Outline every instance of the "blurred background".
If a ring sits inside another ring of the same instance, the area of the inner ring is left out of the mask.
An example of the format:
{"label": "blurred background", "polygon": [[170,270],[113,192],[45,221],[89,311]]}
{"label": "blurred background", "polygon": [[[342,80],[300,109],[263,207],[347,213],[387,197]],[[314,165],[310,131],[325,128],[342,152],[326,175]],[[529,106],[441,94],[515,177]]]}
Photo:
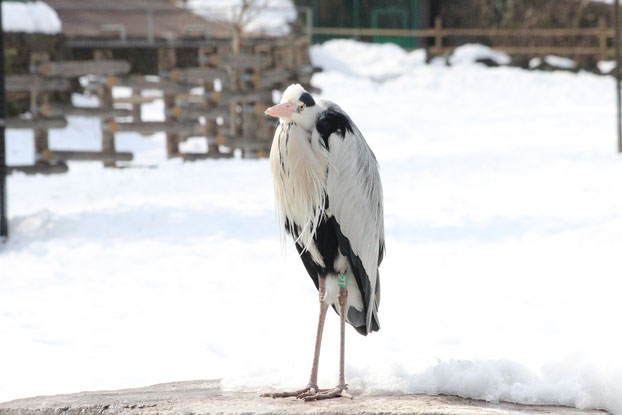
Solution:
{"label": "blurred background", "polygon": [[[290,241],[283,242],[275,218],[268,158],[276,121],[262,114],[289,84],[300,83],[317,98],[335,101],[353,118],[378,158],[384,189],[387,256],[379,271],[382,277],[381,331],[364,338],[348,328],[346,377],[354,393],[444,393],[479,399],[603,408],[622,415],[620,248],[622,244],[622,172],[617,54],[617,3],[598,0],[242,0],[2,1],[4,93],[5,135],[0,125],[0,228],[8,237],[0,247],[0,402],[35,395],[130,387],[193,379],[220,379],[224,390],[263,392],[306,383],[315,331],[316,291]],[[327,322],[319,383],[332,385],[337,375],[338,323],[331,313]]]}

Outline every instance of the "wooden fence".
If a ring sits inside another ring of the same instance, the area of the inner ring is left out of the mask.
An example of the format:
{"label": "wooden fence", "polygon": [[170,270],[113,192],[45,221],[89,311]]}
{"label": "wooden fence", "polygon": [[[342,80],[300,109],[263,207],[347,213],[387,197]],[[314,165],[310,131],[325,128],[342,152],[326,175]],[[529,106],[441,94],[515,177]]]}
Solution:
{"label": "wooden fence", "polygon": [[[475,28],[451,28],[443,27],[441,18],[437,17],[433,28],[413,30],[396,29],[354,28],[332,27],[312,27],[312,34],[317,35],[346,36],[356,37],[363,36],[376,36],[399,37],[422,39],[431,39],[428,49],[432,55],[441,55],[452,52],[456,46],[448,46],[448,40],[455,38],[482,38],[495,39],[494,47],[512,55],[523,55],[536,56],[549,55],[572,56],[585,56],[592,55],[603,60],[612,59],[615,55],[613,40],[615,36],[615,29],[607,26],[604,19],[600,19],[597,27],[589,28],[563,28],[501,29]],[[503,44],[506,39],[515,42],[522,40],[527,43],[534,39],[538,39],[542,41],[563,42],[569,39],[591,39],[594,46],[544,46],[527,44],[523,45]]]}
{"label": "wooden fence", "polygon": [[[283,88],[294,81],[308,85],[314,70],[309,61],[309,42],[307,36],[294,39],[276,39],[252,45],[238,54],[233,54],[227,46],[206,46],[197,48],[199,67],[178,67],[175,48],[163,48],[158,51],[158,75],[154,76],[130,74],[130,65],[122,60],[114,60],[108,50],[97,53],[94,60],[51,62],[46,53],[36,53],[31,56],[30,74],[8,75],[6,82],[8,94],[30,94],[30,113],[28,117],[16,117],[8,120],[7,128],[33,129],[35,139],[35,166],[10,166],[9,171],[22,171],[28,173],[58,173],[67,171],[67,161],[99,161],[110,167],[132,160],[134,154],[116,151],[117,132],[134,132],[146,135],[165,132],[168,157],[179,157],[190,161],[207,158],[231,158],[235,149],[241,150],[243,157],[264,157],[268,155],[275,122],[264,116],[264,109],[273,104],[272,91]],[[100,118],[102,127],[102,151],[50,150],[48,144],[48,129],[66,127],[66,115],[92,116]],[[53,94],[60,91],[69,91],[79,77],[90,76],[82,78],[82,92],[98,96],[99,108],[78,107],[53,101]],[[162,99],[165,107],[165,121],[142,121],[140,105]],[[190,137],[203,137],[207,142],[208,151],[204,153],[181,153],[179,144]],[[112,89],[118,86],[131,88],[132,96],[115,99]],[[161,92],[162,96],[156,97],[143,94],[145,90]]]}

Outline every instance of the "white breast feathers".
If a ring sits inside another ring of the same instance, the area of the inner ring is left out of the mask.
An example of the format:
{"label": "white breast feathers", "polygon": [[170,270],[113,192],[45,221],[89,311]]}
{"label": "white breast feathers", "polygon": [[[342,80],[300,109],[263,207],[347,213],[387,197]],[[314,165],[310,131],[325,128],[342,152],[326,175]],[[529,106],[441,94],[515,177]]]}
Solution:
{"label": "white breast feathers", "polygon": [[270,162],[276,205],[277,215],[283,230],[288,219],[290,226],[298,226],[298,241],[306,250],[312,242],[315,231],[323,217],[326,193],[326,180],[328,161],[327,151],[319,143],[311,141],[311,132],[306,130],[294,123],[285,123],[281,122],[276,130],[271,149]]}

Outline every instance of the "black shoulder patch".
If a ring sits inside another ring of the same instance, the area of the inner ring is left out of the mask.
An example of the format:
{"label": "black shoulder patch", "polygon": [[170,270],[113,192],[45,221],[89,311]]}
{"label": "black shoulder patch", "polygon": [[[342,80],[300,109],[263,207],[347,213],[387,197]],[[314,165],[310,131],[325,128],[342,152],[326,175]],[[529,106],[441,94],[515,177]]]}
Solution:
{"label": "black shoulder patch", "polygon": [[315,102],[313,98],[308,92],[305,92],[301,95],[299,100],[304,103],[307,107],[311,107],[315,105]]}
{"label": "black shoulder patch", "polygon": [[351,122],[347,115],[339,111],[332,107],[330,107],[321,113],[320,113],[316,124],[316,128],[324,142],[325,147],[328,149],[329,145],[328,140],[331,134],[337,132],[343,139],[347,131],[353,134],[353,130]]}

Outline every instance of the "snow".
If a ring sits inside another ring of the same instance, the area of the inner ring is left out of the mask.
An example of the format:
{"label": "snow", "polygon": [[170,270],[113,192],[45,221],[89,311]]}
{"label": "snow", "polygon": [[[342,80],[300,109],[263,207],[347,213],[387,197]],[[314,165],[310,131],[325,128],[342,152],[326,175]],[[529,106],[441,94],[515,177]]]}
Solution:
{"label": "snow", "polygon": [[616,62],[614,61],[600,61],[596,64],[601,73],[605,74],[609,74],[610,73],[614,70],[616,66]]}
{"label": "snow", "polygon": [[534,57],[529,60],[529,68],[531,69],[535,69],[542,65],[543,60],[539,57]]}
{"label": "snow", "polygon": [[[326,69],[312,78],[322,95],[339,103],[359,125],[379,160],[384,187],[387,256],[380,269],[382,283],[381,330],[364,338],[347,328],[346,377],[354,393],[444,393],[482,399],[602,408],[622,415],[621,318],[619,248],[622,243],[622,160],[616,153],[614,90],[611,78],[585,73],[527,71],[512,67],[489,68],[480,64],[428,65],[390,45],[368,45],[335,41],[311,49],[314,63]],[[135,152],[137,163],[159,164],[156,169],[104,169],[97,163],[71,163],[69,174],[47,177],[16,174],[8,178],[11,239],[0,254],[0,337],[0,378],[0,401],[35,395],[130,387],[178,380],[220,378],[225,389],[263,391],[305,385],[310,369],[317,314],[317,293],[290,243],[282,250],[277,229],[267,160],[224,160],[189,163],[166,159],[164,133],[148,137],[127,133],[117,135],[118,150]],[[99,146],[96,121],[71,117],[67,129],[51,132],[51,148]],[[338,320],[332,310],[327,319],[319,378],[321,386],[331,386],[337,378]],[[32,136],[8,129],[9,165],[32,154]],[[158,101],[142,108],[145,115],[158,118],[164,109]]]}
{"label": "snow", "polygon": [[57,14],[49,5],[42,1],[25,2],[2,1],[2,18],[3,30],[6,32],[18,32],[35,33],[56,34],[61,32],[61,22]]}
{"label": "snow", "polygon": [[479,44],[466,44],[456,48],[450,57],[449,61],[451,65],[470,65],[481,59],[490,59],[498,65],[508,65],[511,61],[510,56],[505,52],[493,50],[489,47]]}
{"label": "snow", "polygon": [[[260,0],[255,2],[254,7],[251,8],[253,17],[244,28],[249,32],[265,33],[273,35],[283,35],[289,33],[289,22],[295,20],[297,15],[296,9],[291,0]],[[207,18],[227,22],[231,22],[238,14],[242,3],[241,0],[188,0],[186,4],[198,14]]]}
{"label": "snow", "polygon": [[311,56],[313,61],[321,64],[325,71],[336,71],[354,77],[368,77],[378,81],[382,81],[401,76],[411,69],[425,64],[426,57],[425,50],[421,49],[408,52],[394,44],[367,44],[344,39],[327,42],[320,48],[311,48]]}
{"label": "snow", "polygon": [[556,67],[563,69],[572,69],[576,67],[576,63],[571,59],[553,55],[549,55],[545,56],[544,61],[550,65]]}

